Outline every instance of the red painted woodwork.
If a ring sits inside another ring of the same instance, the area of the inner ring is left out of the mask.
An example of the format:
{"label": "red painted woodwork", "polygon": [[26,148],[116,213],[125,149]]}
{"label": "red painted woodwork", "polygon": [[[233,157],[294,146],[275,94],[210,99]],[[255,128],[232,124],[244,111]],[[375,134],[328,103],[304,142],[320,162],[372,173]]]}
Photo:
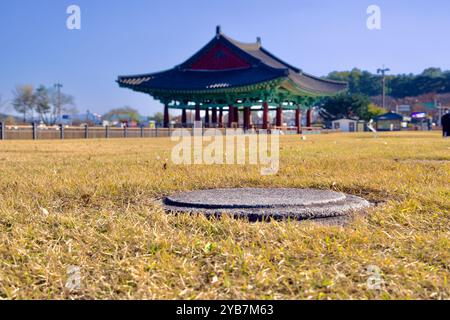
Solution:
{"label": "red painted woodwork", "polygon": [[165,105],[164,110],[164,128],[169,128],[169,121],[170,123],[169,114],[169,106],[167,105]]}
{"label": "red painted woodwork", "polygon": [[306,126],[309,128],[312,126],[312,109],[308,109],[307,112],[306,116],[307,120]]}
{"label": "red painted woodwork", "polygon": [[277,127],[281,127],[283,124],[283,111],[282,107],[277,107],[276,112],[276,125]]}
{"label": "red painted woodwork", "polygon": [[197,106],[195,108],[195,121],[201,121],[200,108],[201,107]]}
{"label": "red painted woodwork", "polygon": [[235,113],[234,108],[233,106],[229,106],[228,119],[228,127],[231,128],[232,128],[232,125],[234,121],[234,117]]}
{"label": "red painted woodwork", "polygon": [[239,109],[240,108],[236,107],[234,109],[234,122],[238,124],[239,126]]}
{"label": "red painted woodwork", "polygon": [[244,59],[243,59],[222,43],[218,43],[206,52],[195,61],[191,65],[189,69],[194,70],[228,70],[233,69],[248,68],[252,66]]}
{"label": "red painted woodwork", "polygon": [[213,124],[217,124],[217,108],[212,108],[212,122]]}
{"label": "red painted woodwork", "polygon": [[209,108],[206,108],[205,113],[205,127],[209,127],[210,123],[210,121]]}
{"label": "red painted woodwork", "polygon": [[187,113],[186,109],[182,109],[182,126],[185,127],[187,123]]}
{"label": "red painted woodwork", "polygon": [[223,126],[223,110],[221,107],[219,111],[219,115],[218,124],[221,129]]}
{"label": "red painted woodwork", "polygon": [[297,129],[297,133],[300,134],[302,133],[301,122],[301,110],[299,106],[296,111],[296,114],[295,121]]}
{"label": "red painted woodwork", "polygon": [[250,128],[250,122],[251,112],[250,108],[244,108],[244,130],[249,130]]}
{"label": "red painted woodwork", "polygon": [[268,104],[269,103],[265,102],[263,104],[263,126],[262,128],[266,130],[268,129],[269,117],[269,111]]}

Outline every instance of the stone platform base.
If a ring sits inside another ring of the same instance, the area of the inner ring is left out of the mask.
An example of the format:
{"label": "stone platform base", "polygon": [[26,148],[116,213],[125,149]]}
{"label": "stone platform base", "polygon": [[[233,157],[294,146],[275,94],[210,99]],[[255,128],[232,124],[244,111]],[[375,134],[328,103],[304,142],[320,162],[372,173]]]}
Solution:
{"label": "stone platform base", "polygon": [[259,221],[273,219],[279,220],[292,219],[299,220],[324,219],[328,218],[345,217],[355,212],[361,211],[371,206],[369,202],[361,198],[332,191],[309,189],[263,188],[238,188],[234,189],[213,189],[179,193],[168,197],[164,199],[164,206],[167,211],[185,213],[201,213],[207,216],[219,216],[223,214],[229,214],[237,218],[245,218],[251,221]]}

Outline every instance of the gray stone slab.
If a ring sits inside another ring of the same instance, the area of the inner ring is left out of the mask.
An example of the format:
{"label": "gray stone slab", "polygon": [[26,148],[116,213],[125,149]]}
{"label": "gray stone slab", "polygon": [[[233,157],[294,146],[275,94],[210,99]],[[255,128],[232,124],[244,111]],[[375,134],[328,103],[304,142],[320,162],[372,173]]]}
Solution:
{"label": "gray stone slab", "polygon": [[361,198],[333,191],[309,189],[267,188],[238,188],[234,189],[222,189],[200,190],[175,194],[164,199],[164,206],[167,211],[185,213],[200,213],[209,216],[219,216],[223,214],[229,214],[238,218],[245,218],[251,221],[258,221],[270,219],[282,220],[286,219],[305,220],[344,217],[353,212],[361,211],[371,206],[369,202]]}

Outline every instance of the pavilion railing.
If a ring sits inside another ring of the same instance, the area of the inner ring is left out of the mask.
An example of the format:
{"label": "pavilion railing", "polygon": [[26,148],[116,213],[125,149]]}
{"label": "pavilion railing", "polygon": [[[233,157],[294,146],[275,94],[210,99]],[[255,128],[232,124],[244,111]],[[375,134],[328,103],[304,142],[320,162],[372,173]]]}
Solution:
{"label": "pavilion railing", "polygon": [[[75,126],[63,126],[61,125],[48,127],[35,124],[31,125],[8,125],[0,122],[0,140],[53,140],[76,139],[91,139],[114,138],[143,138],[170,137],[176,128],[161,128],[139,127],[126,127],[120,128],[107,126],[103,127]],[[319,128],[310,128],[302,127],[301,134],[315,134],[336,132],[336,130],[326,130]],[[268,131],[275,130],[280,130],[284,135],[293,134],[298,134],[297,127],[273,127]],[[225,135],[227,130],[233,130],[224,128],[216,128],[220,131],[221,135]],[[255,127],[249,132],[258,133],[262,128]],[[208,128],[204,128],[202,132],[206,132]],[[192,128],[185,128],[185,130],[192,130]]]}

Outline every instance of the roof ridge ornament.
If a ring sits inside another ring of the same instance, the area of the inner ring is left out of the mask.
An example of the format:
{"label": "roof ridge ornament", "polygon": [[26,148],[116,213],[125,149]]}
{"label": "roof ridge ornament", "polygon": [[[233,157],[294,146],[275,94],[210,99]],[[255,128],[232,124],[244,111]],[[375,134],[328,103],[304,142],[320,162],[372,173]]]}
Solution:
{"label": "roof ridge ornament", "polygon": [[261,37],[258,36],[257,39],[257,44],[260,46],[262,46],[262,41]]}
{"label": "roof ridge ornament", "polygon": [[216,36],[218,37],[222,34],[221,30],[221,26],[219,25],[217,25],[216,28]]}

